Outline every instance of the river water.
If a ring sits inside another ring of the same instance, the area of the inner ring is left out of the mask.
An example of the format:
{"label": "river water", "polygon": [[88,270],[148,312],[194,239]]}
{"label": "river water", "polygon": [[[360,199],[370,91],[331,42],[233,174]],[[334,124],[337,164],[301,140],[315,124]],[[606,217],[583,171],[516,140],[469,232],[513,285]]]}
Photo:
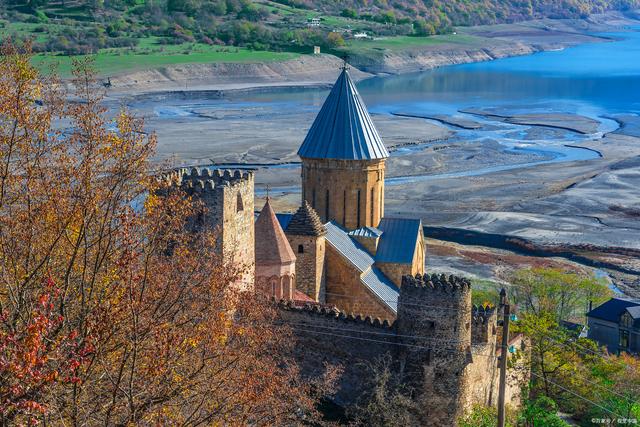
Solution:
{"label": "river water", "polygon": [[[447,115],[474,121],[483,125],[480,129],[462,129],[455,127],[457,141],[497,141],[508,151],[517,151],[539,155],[540,160],[523,162],[519,164],[494,165],[460,172],[389,178],[388,184],[393,185],[422,180],[478,175],[533,166],[541,164],[593,159],[601,155],[594,151],[579,147],[581,141],[597,138],[618,128],[618,123],[606,116],[618,113],[640,113],[640,31],[603,34],[614,41],[581,45],[573,48],[487,62],[445,67],[420,73],[368,79],[359,83],[358,87],[370,111],[377,114],[408,113],[414,115]],[[223,100],[196,99],[167,102],[154,107],[157,118],[198,117],[194,109],[210,106],[216,108],[227,106],[231,108],[258,107],[274,112],[292,110],[316,112],[321,107],[328,90],[306,88],[288,88],[233,95]],[[535,134],[528,133],[532,127],[501,122],[460,112],[469,108],[483,109],[489,108],[512,115],[526,113],[574,113],[600,121],[599,129],[590,135],[566,130],[537,128]],[[395,150],[391,156],[409,156],[417,150],[423,150],[428,143]]]}

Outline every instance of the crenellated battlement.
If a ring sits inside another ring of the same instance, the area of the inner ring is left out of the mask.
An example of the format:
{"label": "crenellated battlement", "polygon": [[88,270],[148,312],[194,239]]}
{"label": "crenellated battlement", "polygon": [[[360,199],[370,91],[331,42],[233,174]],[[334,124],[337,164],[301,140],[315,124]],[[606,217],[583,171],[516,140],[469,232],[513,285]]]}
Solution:
{"label": "crenellated battlement", "polygon": [[217,190],[226,187],[232,187],[249,183],[253,181],[253,170],[228,170],[204,168],[194,168],[189,169],[187,168],[179,168],[164,174],[163,178],[173,185],[182,188],[189,194]]}
{"label": "crenellated battlement", "polygon": [[296,305],[293,301],[287,300],[282,300],[278,302],[278,307],[282,310],[315,317],[321,317],[325,319],[335,320],[336,322],[347,323],[359,326],[365,326],[384,329],[392,329],[393,325],[389,321],[360,314],[346,313],[341,311],[334,307],[330,307],[317,304],[312,304],[308,303],[303,305]]}
{"label": "crenellated battlement", "polygon": [[414,276],[403,276],[402,280],[401,293],[409,293],[413,294],[420,293],[439,293],[455,295],[470,292],[471,282],[467,279],[452,275],[447,276],[443,274],[439,275],[434,274],[428,275],[429,274],[422,275],[418,274]]}
{"label": "crenellated battlement", "polygon": [[478,306],[474,305],[472,309],[472,319],[474,323],[479,324],[484,324],[488,323],[491,319],[496,317],[496,311],[495,307],[489,306],[486,307],[482,306]]}
{"label": "crenellated battlement", "polygon": [[185,226],[187,231],[197,231],[203,229],[215,230],[219,251],[225,261],[232,262],[246,267],[247,272],[240,281],[247,288],[253,288],[254,284],[255,247],[254,212],[254,172],[250,170],[227,170],[195,167],[190,169],[180,168],[165,172],[157,178],[163,184],[157,192],[160,195],[165,195],[174,191],[194,198],[201,203],[196,204]]}
{"label": "crenellated battlement", "polygon": [[495,341],[491,339],[496,336],[497,315],[497,311],[495,307],[473,306],[472,313],[472,344],[486,344],[492,342],[495,346]]}

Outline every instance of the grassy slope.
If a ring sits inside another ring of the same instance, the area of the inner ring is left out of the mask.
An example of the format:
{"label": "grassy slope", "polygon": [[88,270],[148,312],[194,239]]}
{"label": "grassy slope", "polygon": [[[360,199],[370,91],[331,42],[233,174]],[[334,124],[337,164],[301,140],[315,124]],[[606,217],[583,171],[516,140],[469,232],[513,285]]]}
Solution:
{"label": "grassy slope", "polygon": [[[138,46],[131,48],[116,48],[102,49],[94,55],[95,65],[103,77],[122,72],[154,68],[171,65],[222,62],[262,62],[287,60],[297,57],[299,53],[283,52],[254,51],[242,48],[209,45],[198,43],[188,43],[180,45],[164,45],[159,43],[160,39],[156,37],[140,38]],[[445,43],[456,44],[476,44],[478,39],[467,35],[452,35],[425,37],[412,37],[408,36],[386,37],[373,40],[348,40],[345,47],[337,50],[338,54],[358,55],[375,57],[388,49],[395,51]],[[318,11],[300,9],[272,2],[268,0],[261,0],[261,6],[270,9],[278,9],[280,19],[285,17],[303,23],[313,17],[321,16],[323,26],[333,28],[349,28],[355,31],[361,31],[369,23],[337,16],[321,15]],[[0,30],[0,36],[13,33],[34,38],[38,42],[44,41],[46,37],[42,29],[64,29],[63,20],[58,23],[37,24],[27,23],[7,23]],[[43,70],[48,70],[52,64],[56,65],[58,71],[63,77],[69,75],[74,57],[50,54],[39,54],[34,57],[35,64]],[[68,9],[56,11],[57,16],[74,19],[74,26],[86,25],[80,18],[83,11]]]}
{"label": "grassy slope", "polygon": [[[178,45],[159,45],[150,40],[142,40],[139,46],[133,49],[127,48],[119,48],[103,49],[93,56],[96,68],[104,76],[126,71],[148,69],[171,65],[224,62],[228,63],[249,62],[265,62],[286,60],[294,58],[299,54],[291,53],[280,53],[264,51],[253,51],[242,48],[211,46],[203,44],[193,43]],[[58,72],[63,76],[69,76],[73,57],[71,56],[56,56],[48,54],[40,54],[34,57],[34,62],[40,69],[46,69],[53,64],[57,66]]]}

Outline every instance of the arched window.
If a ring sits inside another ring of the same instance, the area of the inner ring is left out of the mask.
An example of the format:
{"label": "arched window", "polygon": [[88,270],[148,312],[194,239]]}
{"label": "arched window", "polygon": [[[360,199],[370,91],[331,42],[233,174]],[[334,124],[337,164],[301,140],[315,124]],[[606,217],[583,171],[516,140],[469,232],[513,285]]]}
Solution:
{"label": "arched window", "polygon": [[346,226],[346,207],[347,199],[346,190],[344,190],[343,195],[343,218],[342,225],[345,226]]}
{"label": "arched window", "polygon": [[315,210],[316,208],[316,192],[315,187],[312,191],[312,206]]}
{"label": "arched window", "polygon": [[375,226],[374,221],[374,188],[371,188],[371,200],[370,219],[370,226]]}
{"label": "arched window", "polygon": [[244,205],[241,194],[239,192],[237,195],[237,212],[240,212],[244,210]]}
{"label": "arched window", "polygon": [[298,253],[300,254],[304,253],[304,247],[301,243],[299,246],[298,244]]}
{"label": "arched window", "polygon": [[325,201],[325,217],[328,222],[330,217],[329,215],[330,211],[329,204],[330,197],[329,190],[326,190]]}

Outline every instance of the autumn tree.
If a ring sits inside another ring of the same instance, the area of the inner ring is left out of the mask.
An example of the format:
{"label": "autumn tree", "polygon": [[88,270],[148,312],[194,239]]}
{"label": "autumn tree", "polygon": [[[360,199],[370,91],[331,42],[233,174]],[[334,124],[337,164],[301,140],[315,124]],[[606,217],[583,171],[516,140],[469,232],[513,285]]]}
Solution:
{"label": "autumn tree", "polygon": [[191,213],[202,207],[178,191],[166,192],[167,183],[157,179],[160,166],[151,163],[156,137],[145,133],[142,121],[122,110],[112,121],[107,119],[99,86],[95,84],[89,63],[76,63],[71,90],[56,78],[43,76],[30,63],[30,54],[5,44],[0,61],[0,398],[0,410],[5,424],[92,425],[169,424],[173,425],[244,424],[262,425],[289,424],[314,418],[315,393],[324,393],[326,383],[304,384],[288,354],[291,342],[288,329],[273,322],[277,315],[270,304],[233,286],[243,267],[228,264],[217,256],[215,230],[186,233],[185,226]]}

